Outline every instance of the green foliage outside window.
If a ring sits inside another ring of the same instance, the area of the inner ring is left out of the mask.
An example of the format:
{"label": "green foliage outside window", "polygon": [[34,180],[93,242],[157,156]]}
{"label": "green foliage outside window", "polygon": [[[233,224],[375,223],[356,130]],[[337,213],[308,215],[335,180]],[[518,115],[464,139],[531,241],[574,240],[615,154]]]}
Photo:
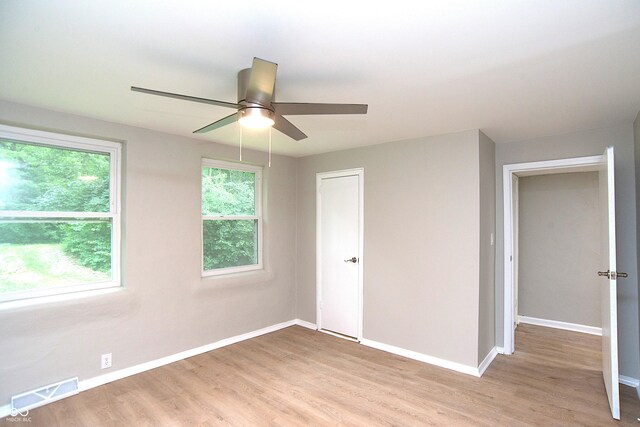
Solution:
{"label": "green foliage outside window", "polygon": [[[108,212],[110,205],[110,157],[106,154],[34,145],[0,139],[0,210],[31,211],[36,216],[39,211],[73,212]],[[95,271],[108,272],[111,267],[111,220],[97,221],[41,218],[15,219],[0,221],[0,245],[26,245],[53,244],[51,248],[59,248],[79,265]]]}
{"label": "green foliage outside window", "polygon": [[[258,220],[253,218],[256,214],[256,174],[251,172],[209,167],[202,167],[202,215],[209,218],[203,219],[203,266],[205,271],[233,267],[258,264]],[[235,217],[232,219],[219,219],[223,217]]]}

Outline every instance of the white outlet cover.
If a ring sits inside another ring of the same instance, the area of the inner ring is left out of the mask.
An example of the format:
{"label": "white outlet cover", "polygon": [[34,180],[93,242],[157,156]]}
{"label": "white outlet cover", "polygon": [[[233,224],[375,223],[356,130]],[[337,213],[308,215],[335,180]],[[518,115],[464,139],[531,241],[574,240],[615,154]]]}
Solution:
{"label": "white outlet cover", "polygon": [[112,353],[107,353],[109,354],[103,354],[101,357],[101,369],[103,369],[110,368],[112,365]]}

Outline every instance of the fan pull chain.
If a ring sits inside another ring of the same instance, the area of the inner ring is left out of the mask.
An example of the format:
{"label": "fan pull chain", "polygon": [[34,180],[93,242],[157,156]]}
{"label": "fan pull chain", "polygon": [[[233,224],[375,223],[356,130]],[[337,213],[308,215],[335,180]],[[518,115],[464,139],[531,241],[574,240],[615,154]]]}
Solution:
{"label": "fan pull chain", "polygon": [[239,133],[240,137],[239,150],[239,161],[242,162],[242,127],[243,126],[239,125]]}
{"label": "fan pull chain", "polygon": [[268,152],[269,150],[268,157],[269,155],[268,162],[268,166],[271,167],[271,163],[272,147],[272,127],[269,127],[269,141]]}

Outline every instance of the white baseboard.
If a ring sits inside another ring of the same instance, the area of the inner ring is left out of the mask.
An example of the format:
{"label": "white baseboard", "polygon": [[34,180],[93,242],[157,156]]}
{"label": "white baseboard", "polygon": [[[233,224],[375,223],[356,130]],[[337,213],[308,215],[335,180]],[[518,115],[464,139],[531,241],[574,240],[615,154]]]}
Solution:
{"label": "white baseboard", "polygon": [[[80,392],[114,381],[210,351],[292,326],[297,325],[317,331],[317,325],[300,319],[294,319],[254,331],[220,340],[216,342],[123,369],[99,376],[80,381],[79,388]],[[366,346],[455,371],[478,377],[482,375],[494,359],[498,353],[503,353],[503,347],[496,347],[489,352],[478,368],[446,360],[367,339],[362,339],[360,343]],[[640,398],[640,380],[620,375],[620,383],[637,389]],[[9,416],[11,412],[9,404],[0,406],[0,419]]]}
{"label": "white baseboard", "polygon": [[490,350],[490,351],[485,358],[480,364],[478,368],[479,377],[481,377],[490,365],[497,355],[498,353],[496,347],[495,347]]}
{"label": "white baseboard", "polygon": [[[253,338],[298,324],[296,320],[290,320],[254,331],[220,340],[216,342],[181,352],[154,360],[88,379],[79,381],[78,387],[80,392],[133,375],[207,352],[249,339]],[[9,405],[4,405],[0,407],[0,418],[10,415],[11,410]]]}
{"label": "white baseboard", "polygon": [[640,384],[640,380],[630,377],[622,375],[619,375],[619,380],[620,384],[621,384],[635,388],[637,388]]}
{"label": "white baseboard", "polygon": [[291,320],[254,331],[228,338],[209,344],[144,363],[103,375],[89,379],[80,381],[79,387],[80,391],[83,391],[123,378],[194,356],[236,343],[285,328],[296,324]]}
{"label": "white baseboard", "polygon": [[477,377],[481,376],[478,368],[442,359],[417,352],[386,344],[363,338],[360,342],[363,345],[380,350],[412,359],[459,372]]}
{"label": "white baseboard", "polygon": [[640,380],[638,379],[622,375],[619,375],[619,383],[630,387],[634,388],[638,397],[639,400],[640,398]]}
{"label": "white baseboard", "polygon": [[297,325],[310,329],[315,330],[317,330],[317,325],[314,323],[313,323],[299,319],[294,319],[294,323]]}
{"label": "white baseboard", "polygon": [[518,316],[519,323],[523,323],[560,329],[584,333],[601,336],[602,334],[602,329],[597,327],[571,323],[551,320],[542,319],[525,316]]}

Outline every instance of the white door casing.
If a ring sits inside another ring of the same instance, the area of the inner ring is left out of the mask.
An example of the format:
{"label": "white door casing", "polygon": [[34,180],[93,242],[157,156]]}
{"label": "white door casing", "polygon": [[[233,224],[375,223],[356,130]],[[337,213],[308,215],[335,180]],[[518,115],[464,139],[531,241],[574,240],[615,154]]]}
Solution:
{"label": "white door casing", "polygon": [[363,215],[363,169],[349,170],[317,174],[317,324],[319,330],[336,333],[358,340],[362,339],[362,279],[363,261],[362,257],[363,229],[362,219]]}
{"label": "white door casing", "polygon": [[504,286],[503,305],[503,353],[508,355],[514,353],[514,327],[516,316],[514,311],[515,301],[514,277],[517,259],[514,266],[514,259],[518,255],[514,248],[518,241],[514,239],[513,211],[516,207],[514,203],[514,184],[513,175],[520,176],[539,175],[551,173],[597,171],[603,156],[584,157],[511,164],[503,165],[503,244],[504,248],[503,259],[504,270],[503,275]]}
{"label": "white door casing", "polygon": [[513,174],[512,177],[513,203],[512,217],[513,235],[513,256],[511,257],[512,263],[513,296],[513,317],[514,321],[513,324],[514,330],[519,323],[518,318],[518,304],[519,282],[519,232],[519,179],[517,175]]}

